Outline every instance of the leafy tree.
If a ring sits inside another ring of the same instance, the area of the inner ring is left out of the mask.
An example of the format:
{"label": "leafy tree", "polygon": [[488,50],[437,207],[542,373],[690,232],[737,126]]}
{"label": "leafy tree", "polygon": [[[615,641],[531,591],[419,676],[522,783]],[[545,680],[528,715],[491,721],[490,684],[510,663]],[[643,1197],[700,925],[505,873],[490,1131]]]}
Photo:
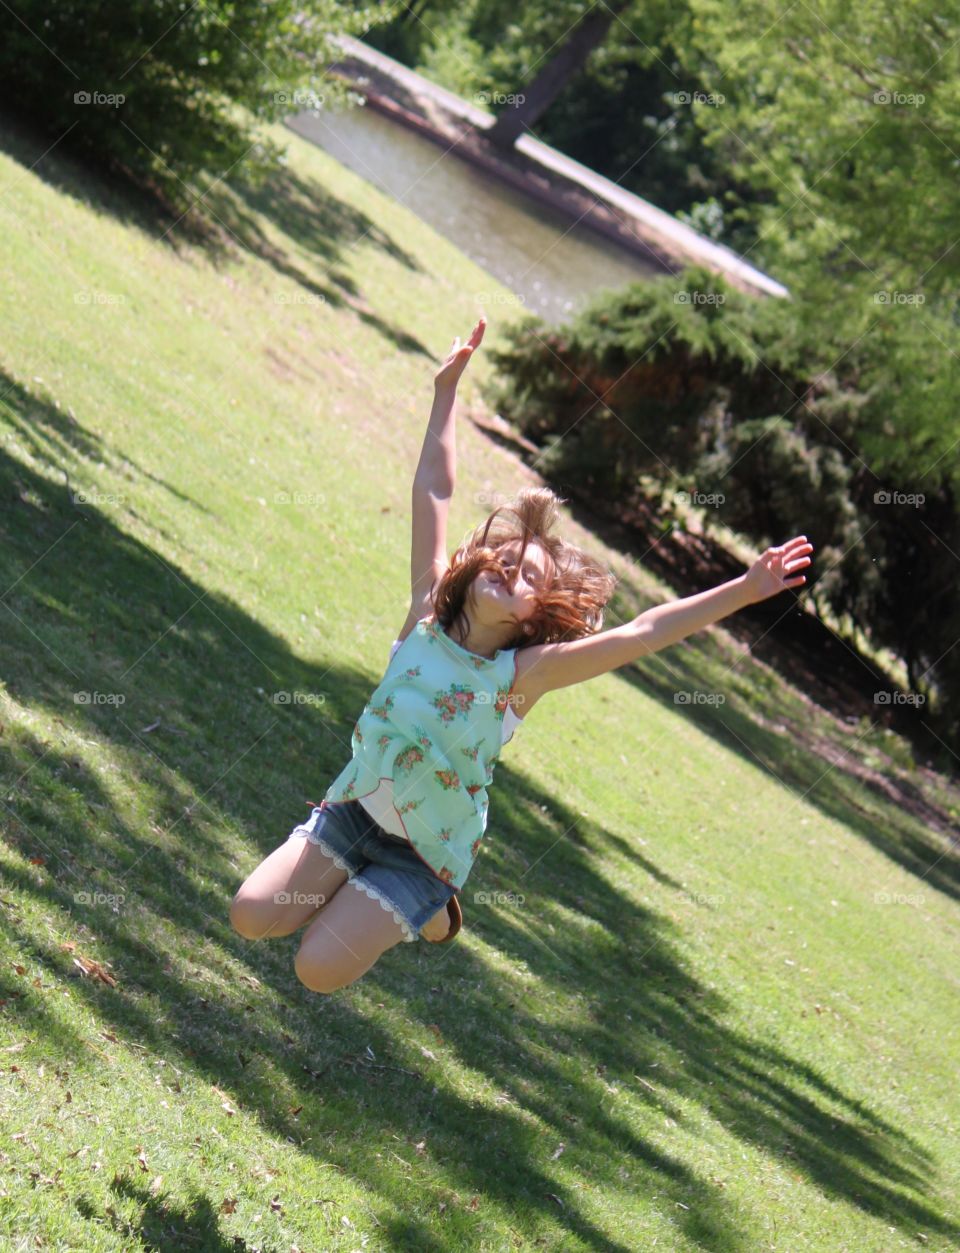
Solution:
{"label": "leafy tree", "polygon": [[508,333],[505,347],[492,355],[499,372],[488,400],[542,448],[536,465],[561,486],[618,515],[643,498],[667,508],[676,491],[698,492],[712,503],[706,513],[763,545],[799,532],[811,536],[819,555],[810,590],[816,604],[857,625],[876,646],[893,648],[905,661],[913,693],[930,700],[941,738],[960,747],[960,711],[949,695],[960,689],[960,604],[953,593],[960,529],[956,495],[946,481],[931,495],[881,483],[863,457],[862,442],[875,401],[859,384],[873,345],[852,346],[840,362],[825,358],[823,340],[796,301],[748,298],[702,267],[691,267],[683,275],[639,283],[597,296],[571,323],[555,329],[534,318],[525,318]]}
{"label": "leafy tree", "polygon": [[255,134],[256,121],[274,121],[321,101],[344,97],[343,88],[319,69],[338,52],[328,36],[339,32],[359,33],[371,21],[368,11],[343,9],[332,0],[301,3],[294,0],[209,0],[189,5],[177,0],[65,0],[55,5],[19,0],[15,8],[0,7],[0,105],[25,119],[63,149],[71,149],[160,193],[175,210],[186,210],[216,181],[238,171],[254,181],[273,168],[280,148]]}
{"label": "leafy tree", "polygon": [[762,194],[752,204],[765,254],[812,327],[819,324],[825,347],[838,357],[856,344],[863,363],[860,385],[874,402],[864,415],[861,450],[879,477],[900,473],[902,490],[934,492],[945,477],[960,489],[955,412],[960,345],[956,291],[960,268],[955,186],[960,154],[960,33],[956,5],[920,0],[906,7],[871,0],[852,6],[837,0],[814,0],[785,8],[773,0],[690,0],[693,21],[688,29],[693,52],[708,84],[723,84],[724,106],[695,111],[707,143],[724,154],[733,172]]}

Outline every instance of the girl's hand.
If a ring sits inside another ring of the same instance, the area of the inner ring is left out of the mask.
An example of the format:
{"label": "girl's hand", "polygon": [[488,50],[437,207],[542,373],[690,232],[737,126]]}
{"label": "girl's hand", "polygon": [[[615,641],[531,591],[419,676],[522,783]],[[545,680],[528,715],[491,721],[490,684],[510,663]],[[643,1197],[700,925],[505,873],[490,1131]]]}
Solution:
{"label": "girl's hand", "polygon": [[804,535],[786,542],[783,546],[768,548],[753,564],[745,575],[745,588],[749,603],[755,603],[773,596],[785,589],[799,586],[805,582],[805,576],[796,572],[811,564],[810,554],[813,550],[813,546]]}
{"label": "girl's hand", "polygon": [[464,370],[473,352],[481,344],[487,320],[481,316],[466,344],[461,348],[458,336],[454,341],[450,352],[435,375],[435,388],[455,389]]}

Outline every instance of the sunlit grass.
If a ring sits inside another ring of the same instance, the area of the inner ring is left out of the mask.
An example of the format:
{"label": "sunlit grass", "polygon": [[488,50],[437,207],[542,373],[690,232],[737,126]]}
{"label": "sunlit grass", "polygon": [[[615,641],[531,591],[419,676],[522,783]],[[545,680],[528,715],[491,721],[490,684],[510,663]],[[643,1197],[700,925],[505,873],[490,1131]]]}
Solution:
{"label": "sunlit grass", "polygon": [[[958,816],[950,780],[915,781],[927,818],[871,783],[864,767],[912,769],[910,746],[867,723],[844,727],[719,627],[619,673],[544,698],[503,756],[492,798],[488,841],[464,895],[465,931],[452,946],[400,945],[353,987],[327,998],[306,992],[292,970],[297,937],[252,945],[230,930],[228,902],[247,873],[300,822],[348,757],[350,727],[385,665],[408,603],[409,486],[429,408],[433,362],[477,317],[476,297],[497,284],[415,216],[292,135],[290,174],[256,196],[224,187],[211,207],[244,244],[217,255],[189,245],[123,197],[58,161],[29,172],[39,149],[17,131],[0,159],[5,335],[0,343],[2,578],[0,656],[3,1170],[3,1239],[20,1248],[476,1249],[946,1249],[956,1244],[957,860],[930,816]],[[450,546],[485,514],[484,493],[511,491],[532,474],[462,419]],[[622,572],[620,616],[674,593],[567,517],[565,531]],[[476,403],[487,364],[480,354],[462,390],[461,415]],[[724,695],[724,704],[676,704],[680,690]]]}

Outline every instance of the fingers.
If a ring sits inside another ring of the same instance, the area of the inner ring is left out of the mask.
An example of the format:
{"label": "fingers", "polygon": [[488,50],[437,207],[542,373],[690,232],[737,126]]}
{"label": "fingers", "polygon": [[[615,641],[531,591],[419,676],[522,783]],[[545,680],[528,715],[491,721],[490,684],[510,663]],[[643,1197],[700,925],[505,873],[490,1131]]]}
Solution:
{"label": "fingers", "polygon": [[[473,330],[467,342],[463,347],[469,347],[472,349],[478,346],[482,340],[486,324],[485,316],[481,316]],[[461,351],[460,338],[458,335],[454,340],[451,350],[451,355],[454,355]]]}
{"label": "fingers", "polygon": [[781,559],[785,562],[797,562],[802,559],[808,565],[811,559],[805,555],[814,552],[814,545],[804,536],[798,536],[777,547],[766,550],[771,557]]}

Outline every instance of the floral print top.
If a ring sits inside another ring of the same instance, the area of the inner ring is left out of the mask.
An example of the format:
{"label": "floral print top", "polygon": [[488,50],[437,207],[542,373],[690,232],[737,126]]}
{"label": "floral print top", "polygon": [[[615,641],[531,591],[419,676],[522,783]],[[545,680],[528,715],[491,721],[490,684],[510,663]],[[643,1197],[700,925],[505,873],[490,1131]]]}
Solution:
{"label": "floral print top", "polygon": [[383,678],[370,697],[353,730],[351,759],[326,791],[327,802],[356,800],[377,790],[383,777],[391,780],[393,804],[411,846],[439,878],[459,891],[473,866],[487,825],[487,791],[502,744],[502,726],[509,694],[516,679],[517,649],[500,649],[492,659],[470,652],[451,639],[433,617],[422,618],[394,654]]}

